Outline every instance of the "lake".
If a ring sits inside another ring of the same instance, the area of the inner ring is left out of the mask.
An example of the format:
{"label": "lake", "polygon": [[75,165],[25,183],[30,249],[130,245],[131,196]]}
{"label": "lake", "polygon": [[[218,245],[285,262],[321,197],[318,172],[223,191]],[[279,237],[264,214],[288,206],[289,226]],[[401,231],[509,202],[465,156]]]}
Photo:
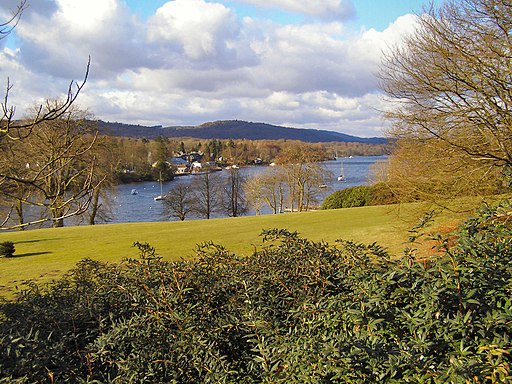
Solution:
{"label": "lake", "polygon": [[[156,182],[141,182],[116,186],[111,193],[112,203],[111,209],[112,217],[111,223],[142,222],[171,221],[176,219],[167,217],[164,212],[164,202],[153,199],[160,194],[160,184]],[[386,159],[386,156],[370,156],[368,157],[361,157],[341,158],[323,163],[328,170],[332,172],[332,178],[326,181],[327,188],[323,189],[325,196],[337,190],[367,184],[370,168],[375,162]],[[163,183],[163,190],[164,194],[170,190],[178,183],[189,183],[194,176],[180,176],[171,181]],[[240,172],[248,178],[266,170],[266,166],[241,167]],[[341,182],[336,179],[340,173],[343,166],[345,181]],[[226,171],[220,171],[221,177],[228,175]],[[133,189],[138,190],[136,195],[130,194]],[[248,214],[254,214],[253,210]],[[271,213],[264,211],[261,213]]]}

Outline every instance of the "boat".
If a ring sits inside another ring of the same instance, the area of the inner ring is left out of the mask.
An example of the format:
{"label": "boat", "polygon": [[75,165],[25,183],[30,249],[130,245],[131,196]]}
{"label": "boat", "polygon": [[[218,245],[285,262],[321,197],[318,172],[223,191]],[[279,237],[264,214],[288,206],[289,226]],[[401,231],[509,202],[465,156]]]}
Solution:
{"label": "boat", "polygon": [[132,189],[131,191],[131,195],[137,195],[138,193],[139,192],[135,189]]}
{"label": "boat", "polygon": [[155,197],[154,196],[154,201],[157,201],[164,200],[165,196],[164,197],[162,190],[162,186],[161,189],[161,194]]}
{"label": "boat", "polygon": [[323,189],[328,187],[327,186],[326,184],[322,184],[318,186],[320,187],[319,188]]}
{"label": "boat", "polygon": [[164,200],[163,188],[162,181],[162,176],[161,171],[159,176],[160,190],[160,195],[157,196],[153,199],[156,201]]}
{"label": "boat", "polygon": [[341,170],[340,174],[337,178],[338,181],[345,181],[344,170],[344,165],[342,160],[341,165]]}

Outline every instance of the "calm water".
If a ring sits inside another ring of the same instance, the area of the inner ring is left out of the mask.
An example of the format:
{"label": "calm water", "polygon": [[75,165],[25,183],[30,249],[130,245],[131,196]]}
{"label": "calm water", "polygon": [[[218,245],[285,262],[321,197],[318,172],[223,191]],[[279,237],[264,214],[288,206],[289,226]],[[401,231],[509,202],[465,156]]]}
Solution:
{"label": "calm water", "polygon": [[[166,216],[163,208],[165,204],[161,201],[154,201],[154,197],[160,195],[160,185],[156,182],[140,182],[142,183],[125,184],[117,186],[112,192],[112,223],[133,222],[149,222],[173,220]],[[381,156],[366,157],[340,158],[334,161],[323,162],[327,169],[332,172],[332,178],[326,181],[327,188],[324,190],[325,196],[337,190],[366,184],[368,180],[369,171],[372,164],[379,160],[383,160],[387,157]],[[178,183],[189,183],[194,176],[183,176],[162,184],[164,194],[170,190]],[[268,168],[261,166],[240,168],[241,173],[249,178],[258,173],[263,172]],[[345,181],[339,182],[337,178],[341,171],[342,166],[344,170]],[[219,177],[225,177],[228,173],[222,170]],[[138,195],[132,195],[131,193],[132,189],[137,189]],[[249,212],[249,214],[254,214],[254,212]]]}

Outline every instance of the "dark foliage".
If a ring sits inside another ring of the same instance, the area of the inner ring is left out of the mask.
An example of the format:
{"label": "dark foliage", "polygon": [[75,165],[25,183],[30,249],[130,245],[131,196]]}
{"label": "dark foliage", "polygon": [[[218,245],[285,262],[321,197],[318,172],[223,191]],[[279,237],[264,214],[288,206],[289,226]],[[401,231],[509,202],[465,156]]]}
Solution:
{"label": "dark foliage", "polygon": [[7,241],[5,242],[0,243],[0,257],[13,257],[15,252],[15,246],[13,242]]}
{"label": "dark foliage", "polygon": [[112,382],[183,383],[418,383],[507,382],[511,380],[512,265],[511,206],[484,209],[459,230],[457,244],[450,246],[447,240],[439,238],[439,256],[419,263],[410,251],[399,261],[392,261],[379,246],[340,241],[334,246],[309,241],[285,230],[263,231],[264,247],[249,257],[236,256],[220,246],[209,243],[197,247],[197,261],[163,262],[150,245],[136,243],[142,257],[116,265],[84,260],[67,276],[43,290],[33,286],[15,303],[3,303],[0,316],[0,382]]}

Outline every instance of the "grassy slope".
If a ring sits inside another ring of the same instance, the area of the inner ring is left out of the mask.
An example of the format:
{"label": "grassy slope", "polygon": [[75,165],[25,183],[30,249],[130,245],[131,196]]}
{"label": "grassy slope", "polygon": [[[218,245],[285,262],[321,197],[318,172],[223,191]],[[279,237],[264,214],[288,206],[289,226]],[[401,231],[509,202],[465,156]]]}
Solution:
{"label": "grassy slope", "polygon": [[[365,207],[336,210],[197,221],[117,224],[59,228],[0,233],[0,241],[15,241],[17,257],[8,259],[0,258],[0,295],[11,296],[13,289],[27,281],[45,282],[57,277],[74,266],[81,259],[88,257],[98,260],[116,262],[128,257],[137,257],[137,252],[132,246],[135,241],[148,242],[156,248],[159,255],[168,260],[192,257],[195,244],[210,240],[225,247],[234,252],[249,255],[255,247],[261,244],[260,233],[263,228],[284,228],[295,231],[312,240],[332,242],[339,238],[366,243],[376,242],[388,248],[392,253],[399,254],[407,237],[407,231],[421,214],[417,206],[408,205],[399,207],[393,206]],[[445,216],[439,219],[442,224],[451,221],[453,217]]]}

